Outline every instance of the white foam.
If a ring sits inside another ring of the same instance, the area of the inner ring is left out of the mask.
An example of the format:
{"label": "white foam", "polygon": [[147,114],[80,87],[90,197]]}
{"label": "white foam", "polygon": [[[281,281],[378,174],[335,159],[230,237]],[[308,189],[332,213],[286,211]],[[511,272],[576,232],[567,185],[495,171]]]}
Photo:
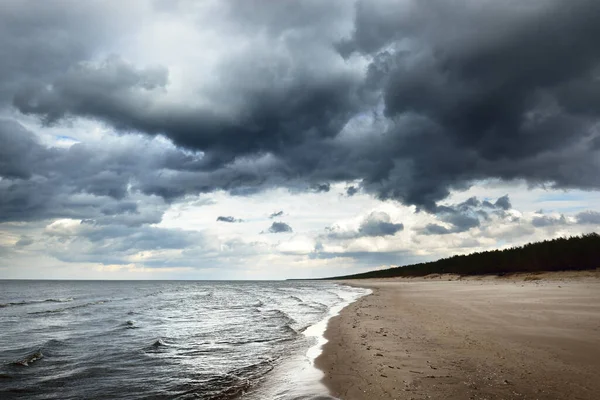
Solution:
{"label": "white foam", "polygon": [[272,371],[262,386],[248,397],[252,399],[274,399],[272,400],[331,398],[327,389],[321,381],[324,376],[323,372],[315,366],[315,360],[322,352],[322,348],[328,342],[324,336],[329,320],[338,314],[344,308],[361,297],[371,293],[372,290],[339,285],[336,290],[336,295],[340,298],[340,302],[331,307],[325,317],[317,323],[306,328],[303,333],[307,339],[307,343],[312,344],[305,352],[298,352],[289,356]]}
{"label": "white foam", "polygon": [[359,298],[371,293],[373,292],[370,289],[354,288],[352,292],[346,290],[342,290],[337,294],[342,298],[342,302],[332,307],[325,318],[317,323],[307,328],[304,332],[305,336],[310,337],[315,337],[317,341],[315,345],[309,348],[306,355],[313,366],[316,359],[322,352],[322,347],[327,343],[327,339],[324,336],[329,320],[333,317],[339,314],[340,311],[355,301]]}

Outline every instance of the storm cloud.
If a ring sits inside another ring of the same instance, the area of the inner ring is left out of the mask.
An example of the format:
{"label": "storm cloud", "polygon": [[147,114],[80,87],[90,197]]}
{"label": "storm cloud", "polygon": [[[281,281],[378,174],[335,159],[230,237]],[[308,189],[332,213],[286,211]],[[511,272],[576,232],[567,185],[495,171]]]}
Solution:
{"label": "storm cloud", "polygon": [[[157,223],[168,204],[188,196],[222,189],[238,196],[280,186],[325,193],[334,182],[356,182],[348,197],[360,190],[382,199],[392,199],[440,215],[444,224],[427,228],[431,233],[458,232],[477,227],[482,214],[450,211],[438,204],[453,190],[462,190],[484,179],[525,180],[530,184],[562,188],[598,189],[600,100],[599,69],[600,3],[596,0],[503,2],[381,0],[373,2],[302,2],[291,5],[221,1],[202,11],[184,0],[167,8],[145,2],[132,2],[117,12],[103,2],[68,2],[64,12],[29,2],[9,2],[1,17],[0,53],[6,55],[0,63],[0,99],[2,110],[37,120],[44,127],[55,127],[85,118],[98,121],[124,136],[122,152],[89,144],[77,144],[68,149],[49,148],[38,142],[32,133],[14,121],[1,122],[0,171],[0,222],[61,217],[85,218],[108,224],[114,216],[129,218],[131,224]],[[136,44],[148,21],[176,22],[189,32],[185,48],[175,42],[153,43],[152,52]],[[494,209],[510,209],[509,200],[497,199]],[[205,31],[215,32],[216,43],[209,47]],[[118,47],[115,36],[130,44]],[[157,141],[166,139],[169,145],[160,147]]]}
{"label": "storm cloud", "polygon": [[77,143],[68,148],[47,147],[40,142],[36,135],[15,121],[0,119],[0,177],[0,222],[13,221],[31,221],[55,218],[70,218],[91,219],[101,224],[120,223],[135,225],[158,223],[171,202],[189,195],[211,192],[220,189],[241,190],[252,183],[257,187],[269,187],[269,183],[260,177],[274,165],[267,159],[250,166],[248,160],[242,160],[210,173],[203,171],[203,162],[201,156],[164,143],[160,138],[150,139],[135,134],[109,143]]}
{"label": "storm cloud", "polygon": [[493,203],[488,200],[480,201],[477,197],[472,197],[458,204],[444,205],[437,206],[435,210],[436,218],[445,225],[434,223],[427,224],[425,227],[419,229],[419,232],[426,235],[443,235],[455,233],[461,233],[480,226],[482,221],[486,221],[490,218],[490,214],[494,214],[502,218],[506,216],[506,211],[510,210],[512,207],[508,194],[500,197]]}

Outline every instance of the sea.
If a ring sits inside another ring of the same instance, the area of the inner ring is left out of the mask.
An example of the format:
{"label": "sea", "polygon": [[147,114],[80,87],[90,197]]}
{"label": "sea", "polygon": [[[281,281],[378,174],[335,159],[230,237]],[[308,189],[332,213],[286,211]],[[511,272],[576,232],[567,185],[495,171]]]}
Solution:
{"label": "sea", "polygon": [[323,336],[328,320],[343,308],[370,291],[325,281],[32,281],[0,280],[0,399],[205,399],[209,400],[242,399],[331,399],[321,380],[323,374],[313,364],[326,340]]}

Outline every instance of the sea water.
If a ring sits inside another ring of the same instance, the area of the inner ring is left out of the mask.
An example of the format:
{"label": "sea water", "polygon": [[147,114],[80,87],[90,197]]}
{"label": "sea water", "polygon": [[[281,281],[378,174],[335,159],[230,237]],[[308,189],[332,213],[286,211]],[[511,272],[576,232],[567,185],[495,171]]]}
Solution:
{"label": "sea water", "polygon": [[7,399],[247,399],[310,399],[327,398],[327,391],[320,381],[322,374],[313,364],[322,344],[327,320],[342,308],[369,291],[324,281],[250,282],[179,281],[0,281],[0,399]]}

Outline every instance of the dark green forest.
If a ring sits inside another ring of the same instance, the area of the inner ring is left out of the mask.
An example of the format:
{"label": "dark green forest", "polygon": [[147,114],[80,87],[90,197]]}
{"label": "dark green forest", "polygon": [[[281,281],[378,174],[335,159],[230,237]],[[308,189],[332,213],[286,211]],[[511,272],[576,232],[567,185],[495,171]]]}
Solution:
{"label": "dark green forest", "polygon": [[560,238],[527,244],[523,246],[506,249],[472,253],[467,255],[459,255],[430,262],[409,265],[351,275],[335,277],[324,279],[353,279],[399,277],[418,277],[433,274],[484,275],[502,275],[521,272],[534,272],[595,269],[600,267],[600,235],[595,233],[565,238]]}

